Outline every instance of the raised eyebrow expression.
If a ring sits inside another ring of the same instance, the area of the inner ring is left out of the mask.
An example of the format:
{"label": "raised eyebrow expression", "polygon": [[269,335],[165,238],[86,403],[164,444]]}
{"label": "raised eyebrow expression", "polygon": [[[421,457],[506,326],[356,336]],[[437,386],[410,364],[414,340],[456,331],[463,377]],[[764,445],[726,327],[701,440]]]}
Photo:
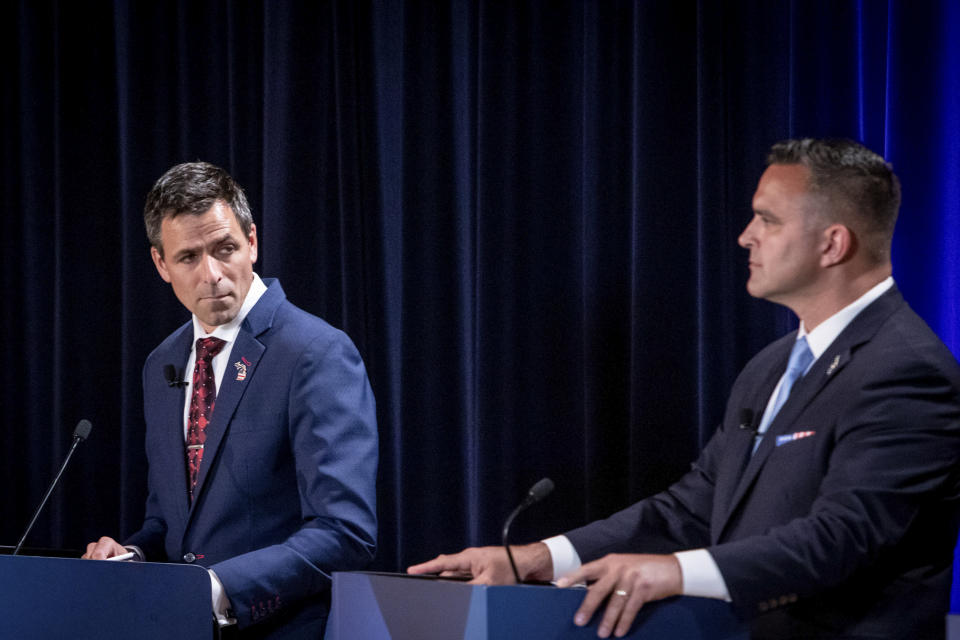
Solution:
{"label": "raised eyebrow expression", "polygon": [[[228,233],[209,244],[212,248],[212,253],[218,255],[225,249],[230,249],[229,254],[232,254],[239,246],[237,241],[232,234]],[[202,244],[197,246],[183,249],[174,256],[175,262],[188,262],[194,258],[202,249]]]}

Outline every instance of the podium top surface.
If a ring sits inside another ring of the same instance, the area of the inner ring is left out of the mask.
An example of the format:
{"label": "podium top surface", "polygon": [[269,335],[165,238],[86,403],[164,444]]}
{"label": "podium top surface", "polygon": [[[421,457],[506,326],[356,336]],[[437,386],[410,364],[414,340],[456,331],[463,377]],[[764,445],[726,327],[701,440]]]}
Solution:
{"label": "podium top surface", "polygon": [[[572,619],[586,592],[583,588],[562,589],[547,585],[520,585],[498,586],[474,585],[455,579],[370,572],[334,572],[333,577],[333,598],[330,624],[327,633],[328,640],[451,640],[485,640],[489,639],[558,640],[596,638],[599,615],[586,627],[574,626]],[[746,626],[736,618],[728,604],[722,601],[703,598],[678,597],[644,605],[627,639],[636,640],[675,638],[685,640],[744,640],[749,636]]]}

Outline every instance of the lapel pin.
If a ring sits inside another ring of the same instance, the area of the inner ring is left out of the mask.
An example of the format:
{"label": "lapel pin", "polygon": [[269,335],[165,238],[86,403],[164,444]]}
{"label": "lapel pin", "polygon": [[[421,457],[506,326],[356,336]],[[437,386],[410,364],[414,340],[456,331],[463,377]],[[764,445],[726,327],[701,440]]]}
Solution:
{"label": "lapel pin", "polygon": [[245,358],[241,358],[242,362],[239,361],[234,363],[234,365],[237,370],[236,380],[241,381],[245,380],[247,373],[247,366],[249,363]]}
{"label": "lapel pin", "polygon": [[826,371],[826,375],[829,376],[835,371],[839,364],[840,360],[840,354],[836,355]]}

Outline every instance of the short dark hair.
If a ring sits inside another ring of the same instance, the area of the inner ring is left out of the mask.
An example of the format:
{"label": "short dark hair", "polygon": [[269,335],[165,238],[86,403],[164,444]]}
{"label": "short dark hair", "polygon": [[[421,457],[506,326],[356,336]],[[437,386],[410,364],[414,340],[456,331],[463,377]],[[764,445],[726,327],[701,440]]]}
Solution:
{"label": "short dark hair", "polygon": [[144,212],[144,220],[149,241],[162,255],[161,227],[164,217],[175,217],[181,214],[201,215],[207,211],[218,201],[223,201],[231,208],[244,234],[249,236],[253,223],[251,212],[243,190],[225,170],[210,163],[199,161],[177,165],[171,168],[159,178],[147,196]]}
{"label": "short dark hair", "polygon": [[848,139],[816,139],[807,138],[786,140],[773,145],[767,157],[767,164],[801,164],[810,170],[810,191],[826,197],[829,210],[824,212],[832,220],[846,225],[859,235],[868,254],[876,261],[889,261],[893,234],[901,200],[901,189],[899,181],[892,168],[882,157],[858,143]]}

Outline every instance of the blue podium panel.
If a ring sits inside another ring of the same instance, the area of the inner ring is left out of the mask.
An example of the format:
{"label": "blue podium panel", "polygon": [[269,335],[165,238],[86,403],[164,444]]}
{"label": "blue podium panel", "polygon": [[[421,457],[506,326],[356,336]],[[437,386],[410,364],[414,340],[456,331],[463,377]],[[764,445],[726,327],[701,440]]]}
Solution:
{"label": "blue podium panel", "polygon": [[[433,578],[363,572],[333,573],[332,611],[327,631],[328,640],[526,640],[559,640],[596,638],[598,616],[586,627],[576,627],[571,621],[585,594],[585,590],[528,585],[491,587]],[[682,597],[645,605],[627,638],[634,640],[739,640],[748,638],[748,628],[736,618],[726,603],[710,599]]]}
{"label": "blue podium panel", "polygon": [[21,640],[48,640],[56,638],[83,640],[116,640],[134,638],[145,640],[209,640],[212,636],[212,621],[209,574],[199,566],[132,562],[118,562],[18,556],[0,558],[0,637]]}

